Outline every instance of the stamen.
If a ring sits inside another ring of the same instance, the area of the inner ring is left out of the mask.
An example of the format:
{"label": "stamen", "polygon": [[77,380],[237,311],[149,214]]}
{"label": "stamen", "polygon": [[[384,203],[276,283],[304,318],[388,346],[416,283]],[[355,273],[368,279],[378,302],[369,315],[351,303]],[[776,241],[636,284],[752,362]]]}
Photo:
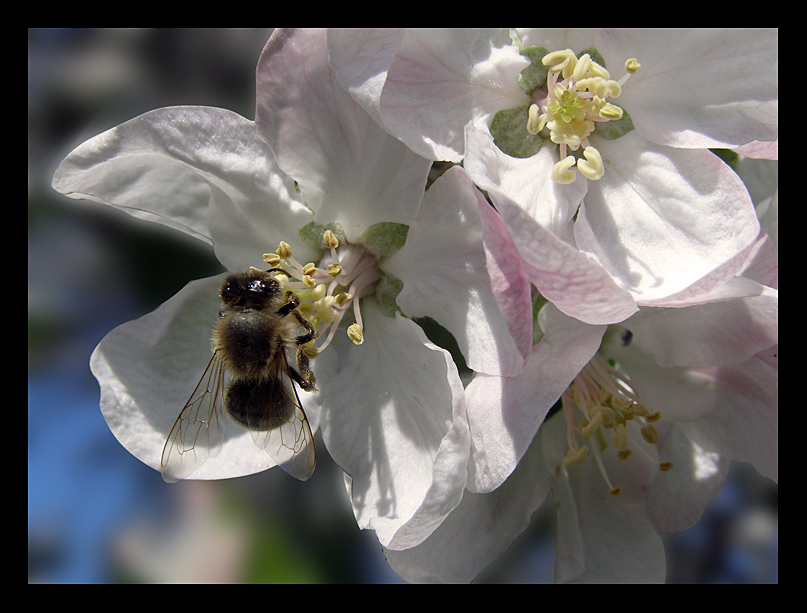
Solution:
{"label": "stamen", "polygon": [[[546,97],[529,107],[526,129],[530,135],[536,135],[545,127],[549,129],[549,140],[559,145],[561,160],[553,167],[552,178],[556,183],[571,184],[577,176],[571,168],[575,165],[588,180],[599,180],[603,175],[608,164],[588,140],[598,124],[623,118],[624,112],[622,108],[607,101],[607,98],[618,98],[626,81],[640,66],[636,59],[632,58],[625,63],[626,74],[618,81],[612,79],[607,69],[593,60],[588,53],[579,58],[569,49],[548,53],[542,59],[543,65],[548,66]],[[565,154],[567,146],[575,152],[581,146],[585,148],[583,158],[578,160]]]}
{"label": "stamen", "polygon": [[[562,462],[571,468],[581,465],[593,453],[599,469],[612,495],[618,495],[622,490],[611,483],[601,454],[613,447],[619,460],[627,461],[634,456],[633,451],[638,450],[641,458],[652,463],[658,462],[642,445],[638,439],[637,428],[645,442],[656,445],[660,437],[652,423],[661,420],[660,412],[651,413],[643,403],[627,376],[596,353],[562,395],[561,402],[566,421],[568,451]],[[674,466],[669,462],[662,462],[658,464],[660,471],[670,471]],[[629,425],[632,420],[641,421],[639,425]],[[588,444],[578,445],[579,437]]]}
{"label": "stamen", "polygon": [[330,344],[346,311],[352,306],[356,322],[347,328],[347,336],[357,345],[364,342],[364,330],[360,308],[360,298],[370,292],[372,286],[379,278],[376,259],[357,245],[341,244],[332,231],[328,230],[323,233],[323,246],[331,252],[318,267],[312,261],[303,266],[293,258],[290,244],[281,241],[276,254],[264,254],[264,260],[275,268],[274,275],[285,289],[295,292],[300,299],[299,312],[310,322],[316,333],[316,338],[324,341],[317,347],[310,346],[303,349],[310,358],[316,356]]}

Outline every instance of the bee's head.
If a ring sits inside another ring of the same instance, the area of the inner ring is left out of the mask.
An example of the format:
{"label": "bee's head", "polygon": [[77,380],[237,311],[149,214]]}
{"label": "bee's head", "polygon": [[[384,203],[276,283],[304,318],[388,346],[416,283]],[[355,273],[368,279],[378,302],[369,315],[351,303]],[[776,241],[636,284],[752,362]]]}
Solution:
{"label": "bee's head", "polygon": [[265,307],[281,293],[280,286],[278,282],[265,272],[257,269],[253,269],[248,272],[232,274],[225,280],[220,289],[219,293],[224,306],[246,309],[259,309]]}

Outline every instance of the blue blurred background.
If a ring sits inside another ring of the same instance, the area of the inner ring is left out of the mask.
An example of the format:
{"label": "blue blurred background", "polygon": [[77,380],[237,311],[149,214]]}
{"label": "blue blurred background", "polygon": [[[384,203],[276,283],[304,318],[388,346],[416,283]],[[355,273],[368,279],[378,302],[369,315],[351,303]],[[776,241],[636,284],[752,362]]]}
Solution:
{"label": "blue blurred background", "polygon": [[[254,67],[271,30],[184,30],[30,29],[28,37],[28,580],[33,583],[198,582],[310,582],[393,583],[401,581],[388,567],[375,537],[356,528],[340,473],[319,444],[317,474],[304,485],[276,470],[228,481],[164,483],[159,474],[141,464],[115,441],[98,409],[99,389],[87,366],[93,347],[114,327],[154,309],[189,281],[222,271],[210,249],[178,233],[134,219],[110,208],[63,198],[50,189],[51,176],[62,158],[84,140],[148,110],[178,104],[220,106],[254,118]],[[667,538],[670,582],[778,583],[778,487],[739,463],[699,524]],[[551,582],[553,545],[551,513],[541,510],[510,551],[479,577],[480,582]]]}

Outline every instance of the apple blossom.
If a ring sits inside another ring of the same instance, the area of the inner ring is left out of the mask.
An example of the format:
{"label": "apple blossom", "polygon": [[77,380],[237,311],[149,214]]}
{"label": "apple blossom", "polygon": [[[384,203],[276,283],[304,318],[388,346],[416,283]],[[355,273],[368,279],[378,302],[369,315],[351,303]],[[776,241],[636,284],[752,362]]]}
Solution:
{"label": "apple blossom", "polygon": [[[778,136],[777,31],[717,30],[457,30],[442,29],[370,32],[335,32],[328,38],[338,76],[356,99],[392,133],[424,156],[463,162],[476,184],[487,192],[505,221],[539,291],[565,313],[592,324],[619,322],[642,305],[660,305],[695,284],[704,292],[737,274],[739,262],[745,261],[758,232],[758,223],[745,189],[735,174],[708,151],[707,147],[738,147],[754,141],[774,141]],[[573,166],[585,174],[576,182]],[[760,78],[747,79],[749,68]]]}
{"label": "apple blossom", "polygon": [[[361,528],[372,528],[386,548],[412,547],[427,537],[463,497],[470,444],[462,383],[450,354],[429,341],[410,316],[431,316],[452,331],[471,368],[494,374],[512,374],[522,368],[524,356],[493,293],[485,264],[479,209],[489,206],[461,168],[452,169],[423,192],[431,162],[418,156],[381,129],[338,84],[329,68],[323,31],[274,31],[257,66],[258,108],[255,122],[220,108],[176,107],[153,110],[91,139],[67,156],[54,176],[53,187],[67,196],[115,206],[139,218],[162,223],[209,243],[228,271],[257,266],[281,268],[288,274],[277,278],[301,300],[300,308],[319,335],[310,349],[318,393],[299,393],[313,431],[319,428],[329,453],[344,471],[356,518]],[[156,470],[170,428],[210,357],[210,331],[218,310],[221,276],[192,282],[154,312],[114,329],[94,351],[90,365],[101,386],[101,408],[112,432],[131,453]],[[197,467],[190,478],[213,479],[246,475],[272,467],[275,463],[253,443],[249,432],[230,423],[225,429],[219,454]]]}
{"label": "apple blossom", "polygon": [[[722,485],[731,459],[749,462],[764,476],[778,481],[778,370],[777,291],[759,286],[759,295],[675,309],[644,308],[624,323],[589,333],[603,342],[554,406],[538,379],[476,377],[468,387],[469,419],[474,443],[485,442],[484,454],[474,449],[471,471],[486,487],[467,493],[458,507],[424,543],[406,551],[387,551],[387,559],[394,570],[409,581],[469,582],[506,549],[529,524],[531,514],[544,504],[556,511],[555,576],[557,582],[663,582],[666,575],[665,550],[660,534],[681,530],[698,521],[706,505]],[[545,336],[553,336],[553,327],[568,325],[550,303],[538,315]],[[491,480],[491,475],[504,464],[514,469],[502,480]],[[525,439],[528,446],[516,465],[509,458]],[[494,387],[500,390],[498,396],[483,392]],[[582,328],[577,338],[587,337]],[[534,440],[527,437],[537,429]]]}
{"label": "apple blossom", "polygon": [[[460,504],[427,540],[411,550],[386,552],[391,567],[408,581],[470,581],[506,549],[529,524],[531,514],[544,503],[557,511],[555,580],[586,582],[658,582],[666,579],[665,554],[660,534],[681,530],[698,521],[706,505],[721,486],[732,459],[751,463],[762,476],[778,481],[778,290],[778,254],[767,236],[761,232],[749,260],[742,265],[743,274],[710,291],[679,296],[679,308],[643,307],[624,322],[607,326],[586,324],[565,316],[553,304],[537,301],[536,342],[523,372],[511,378],[477,374],[465,390],[472,441],[468,491]],[[514,249],[508,234],[492,232],[486,246],[492,260]],[[553,376],[553,365],[580,364],[577,375]]]}

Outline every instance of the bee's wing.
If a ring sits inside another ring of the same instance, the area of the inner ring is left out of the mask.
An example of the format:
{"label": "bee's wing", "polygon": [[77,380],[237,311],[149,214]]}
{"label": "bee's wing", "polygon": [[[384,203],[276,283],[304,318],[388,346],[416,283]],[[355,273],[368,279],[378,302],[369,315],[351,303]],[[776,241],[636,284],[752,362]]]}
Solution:
{"label": "bee's wing", "polygon": [[278,360],[276,380],[278,384],[278,390],[282,390],[288,410],[285,418],[279,421],[279,425],[269,430],[259,431],[251,430],[252,438],[258,446],[264,449],[285,472],[302,481],[308,480],[313,474],[316,464],[315,446],[309,424],[285,360]]}
{"label": "bee's wing", "polygon": [[210,457],[215,457],[221,450],[224,427],[224,384],[225,369],[220,354],[215,351],[192,394],[178,416],[174,425],[168,436],[162,452],[160,465],[163,478],[169,483],[188,477]]}

